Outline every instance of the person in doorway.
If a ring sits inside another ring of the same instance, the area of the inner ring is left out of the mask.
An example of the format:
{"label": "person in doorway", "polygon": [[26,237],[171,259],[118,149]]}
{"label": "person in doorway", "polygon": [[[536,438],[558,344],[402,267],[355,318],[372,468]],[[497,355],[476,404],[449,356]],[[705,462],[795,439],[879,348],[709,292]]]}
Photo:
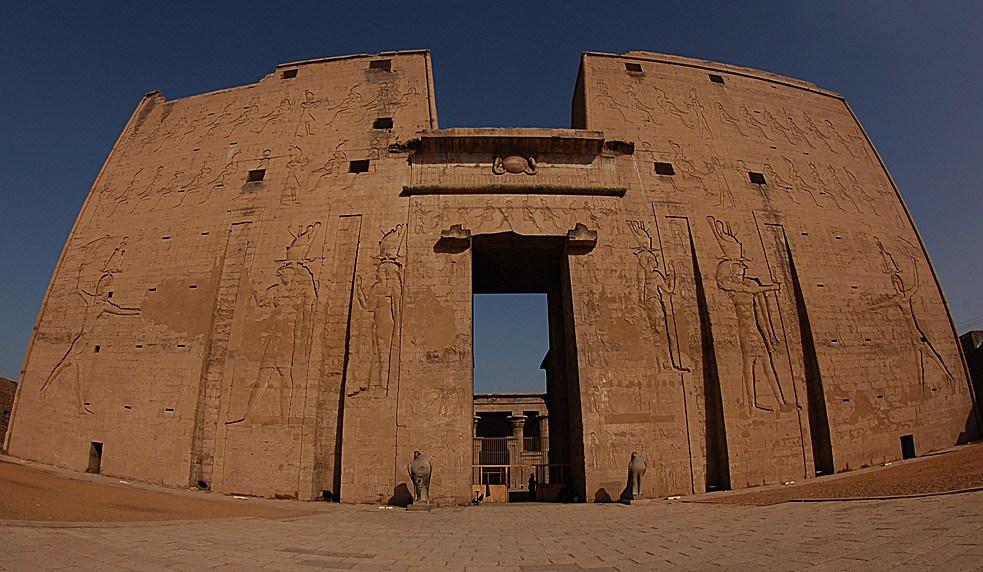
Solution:
{"label": "person in doorway", "polygon": [[530,476],[528,483],[529,499],[531,501],[536,501],[536,492],[537,482],[534,472]]}

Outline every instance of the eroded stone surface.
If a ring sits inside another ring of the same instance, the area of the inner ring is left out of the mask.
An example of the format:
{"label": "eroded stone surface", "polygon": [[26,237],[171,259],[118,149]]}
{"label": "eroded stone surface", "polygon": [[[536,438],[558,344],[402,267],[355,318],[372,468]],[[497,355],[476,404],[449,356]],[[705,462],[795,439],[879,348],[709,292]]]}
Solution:
{"label": "eroded stone surface", "polygon": [[4,378],[0,378],[0,432],[5,435],[13,403],[17,385],[14,381]]}
{"label": "eroded stone surface", "polygon": [[980,432],[953,326],[921,240],[876,152],[843,98],[804,82],[738,67],[647,53],[585,54],[575,90],[572,129],[438,129],[428,52],[403,52],[285,64],[255,84],[171,101],[154,92],[140,102],[92,188],[52,280],[30,349],[5,447],[9,454],[81,470],[91,465],[96,443],[102,473],[180,487],[201,482],[219,492],[312,499],[329,492],[347,502],[394,502],[412,490],[405,467],[416,450],[425,450],[435,466],[432,503],[467,504],[473,478],[472,294],[484,292],[545,292],[549,296],[551,349],[546,358],[549,437],[581,500],[609,500],[624,487],[624,461],[636,450],[650,465],[640,493],[654,497],[789,481],[901,458],[903,441],[922,453],[950,446]]}

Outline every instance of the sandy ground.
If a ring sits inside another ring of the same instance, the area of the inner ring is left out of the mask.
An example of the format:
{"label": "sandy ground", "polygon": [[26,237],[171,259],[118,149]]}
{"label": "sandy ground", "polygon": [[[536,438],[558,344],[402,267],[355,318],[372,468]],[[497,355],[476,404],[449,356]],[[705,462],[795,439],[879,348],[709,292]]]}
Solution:
{"label": "sandy ground", "polygon": [[828,476],[779,487],[766,487],[748,492],[732,492],[716,495],[706,495],[701,501],[767,505],[796,500],[816,500],[872,498],[924,495],[983,488],[983,442],[955,448],[946,452],[848,473]]}
{"label": "sandy ground", "polygon": [[[64,522],[121,522],[187,520],[250,516],[269,519],[280,519],[310,515],[330,508],[328,503],[251,499],[241,500],[213,493],[174,490],[133,483],[123,483],[116,479],[98,475],[83,475],[35,464],[23,464],[12,458],[0,459],[0,519]],[[983,442],[956,448],[947,452],[840,475],[832,475],[784,486],[765,487],[748,491],[712,493],[691,498],[703,502],[767,505],[797,500],[872,498],[931,494],[983,488]]]}
{"label": "sandy ground", "polygon": [[316,510],[297,508],[297,501],[277,504],[293,506],[270,506],[274,502],[257,499],[240,500],[206,492],[172,491],[139,485],[133,486],[108,477],[81,475],[74,476],[68,472],[37,465],[29,466],[8,458],[0,460],[0,519],[66,522],[119,522],[203,519],[249,516],[271,519],[289,518],[314,514]]}

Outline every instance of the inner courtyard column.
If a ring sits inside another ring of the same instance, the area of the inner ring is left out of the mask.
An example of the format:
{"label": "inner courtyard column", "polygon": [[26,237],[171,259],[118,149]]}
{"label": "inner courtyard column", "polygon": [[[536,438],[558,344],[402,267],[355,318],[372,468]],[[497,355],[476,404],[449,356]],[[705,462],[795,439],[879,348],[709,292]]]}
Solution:
{"label": "inner courtyard column", "polygon": [[521,464],[522,453],[525,449],[524,444],[524,427],[527,417],[522,414],[514,414],[508,417],[508,419],[511,425],[513,437],[509,450],[510,450],[509,460],[510,466],[509,488],[518,488],[522,483],[522,471],[515,466]]}

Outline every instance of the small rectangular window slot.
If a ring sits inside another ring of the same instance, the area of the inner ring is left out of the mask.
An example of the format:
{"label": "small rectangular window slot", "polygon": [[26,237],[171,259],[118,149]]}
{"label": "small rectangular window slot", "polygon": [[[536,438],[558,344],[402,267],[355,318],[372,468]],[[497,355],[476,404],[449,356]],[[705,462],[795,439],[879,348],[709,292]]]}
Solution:
{"label": "small rectangular window slot", "polygon": [[865,338],[865,342],[870,342],[873,340],[870,338]]}
{"label": "small rectangular window slot", "polygon": [[842,240],[842,237],[840,236],[835,236],[835,239],[840,240]]}
{"label": "small rectangular window slot", "polygon": [[247,182],[258,182],[263,180],[265,176],[265,169],[255,169],[248,172],[247,178]]}
{"label": "small rectangular window slot", "polygon": [[671,163],[655,162],[655,170],[656,174],[663,175],[668,175],[670,176],[675,174],[673,167]]}
{"label": "small rectangular window slot", "polygon": [[174,409],[172,408],[166,408],[165,411],[168,412],[174,412]]}
{"label": "small rectangular window slot", "polygon": [[708,74],[709,76],[710,81],[716,83],[720,84],[724,84],[725,83],[723,77],[719,75],[715,74]]}
{"label": "small rectangular window slot", "polygon": [[178,349],[179,348],[183,348],[187,346],[184,344],[177,344]]}
{"label": "small rectangular window slot", "polygon": [[803,155],[809,155],[809,153],[807,152],[803,152]]}
{"label": "small rectangular window slot", "polygon": [[627,72],[632,73],[643,73],[641,65],[637,63],[631,62],[625,62],[625,67]]}
{"label": "small rectangular window slot", "polygon": [[877,395],[878,400],[879,399],[883,399],[883,395]]}
{"label": "small rectangular window slot", "polygon": [[392,129],[394,124],[392,117],[382,117],[376,119],[373,123],[373,129]]}
{"label": "small rectangular window slot", "polygon": [[164,236],[163,235],[162,240],[168,240],[172,237],[168,236]]}
{"label": "small rectangular window slot", "polygon": [[851,289],[857,289],[860,287],[857,285],[851,285]]}
{"label": "small rectangular window slot", "polygon": [[391,71],[391,60],[387,59],[381,60],[374,60],[370,62],[369,69],[372,70],[379,70],[388,72]]}
{"label": "small rectangular window slot", "polygon": [[197,287],[197,285],[189,285],[189,289],[196,289]]}
{"label": "small rectangular window slot", "polygon": [[749,171],[748,173],[751,183],[762,185],[760,184],[766,184],[766,182],[763,174]]}
{"label": "small rectangular window slot", "polygon": [[201,234],[202,236],[209,235],[209,232],[205,231],[207,232],[202,232]]}
{"label": "small rectangular window slot", "polygon": [[85,407],[86,406],[90,406],[92,404],[89,402],[84,402]]}
{"label": "small rectangular window slot", "polygon": [[148,291],[153,292],[155,292],[157,289],[154,287],[150,288],[149,287]]}
{"label": "small rectangular window slot", "polygon": [[102,346],[96,345],[94,347],[94,353],[100,353],[101,347]]}
{"label": "small rectangular window slot", "polygon": [[124,405],[123,407],[128,410],[132,409],[132,406],[128,405]]}
{"label": "small rectangular window slot", "polygon": [[196,148],[198,147],[192,149],[193,152],[196,152],[200,150],[200,148]]}
{"label": "small rectangular window slot", "polygon": [[282,74],[282,78],[285,79],[289,79],[297,77],[298,70],[296,69],[290,69],[288,70],[284,70]]}
{"label": "small rectangular window slot", "polygon": [[838,343],[838,339],[830,339],[831,343]]}
{"label": "small rectangular window slot", "polygon": [[364,160],[358,160],[350,161],[349,172],[352,173],[361,173],[369,171],[369,159]]}
{"label": "small rectangular window slot", "polygon": [[771,149],[776,149],[778,148],[774,146],[770,146]]}
{"label": "small rectangular window slot", "polygon": [[802,232],[801,235],[804,236],[808,236],[808,233],[806,232]]}
{"label": "small rectangular window slot", "polygon": [[845,398],[841,401],[845,403],[850,401],[850,399],[849,398]]}
{"label": "small rectangular window slot", "polygon": [[821,287],[819,288],[825,287],[824,284],[817,284],[817,287]]}
{"label": "small rectangular window slot", "polygon": [[113,296],[113,292],[111,291],[109,292],[108,292],[106,297],[108,298],[112,298]]}
{"label": "small rectangular window slot", "polygon": [[139,344],[135,346],[135,347],[139,349],[139,348],[143,348],[143,345]]}

